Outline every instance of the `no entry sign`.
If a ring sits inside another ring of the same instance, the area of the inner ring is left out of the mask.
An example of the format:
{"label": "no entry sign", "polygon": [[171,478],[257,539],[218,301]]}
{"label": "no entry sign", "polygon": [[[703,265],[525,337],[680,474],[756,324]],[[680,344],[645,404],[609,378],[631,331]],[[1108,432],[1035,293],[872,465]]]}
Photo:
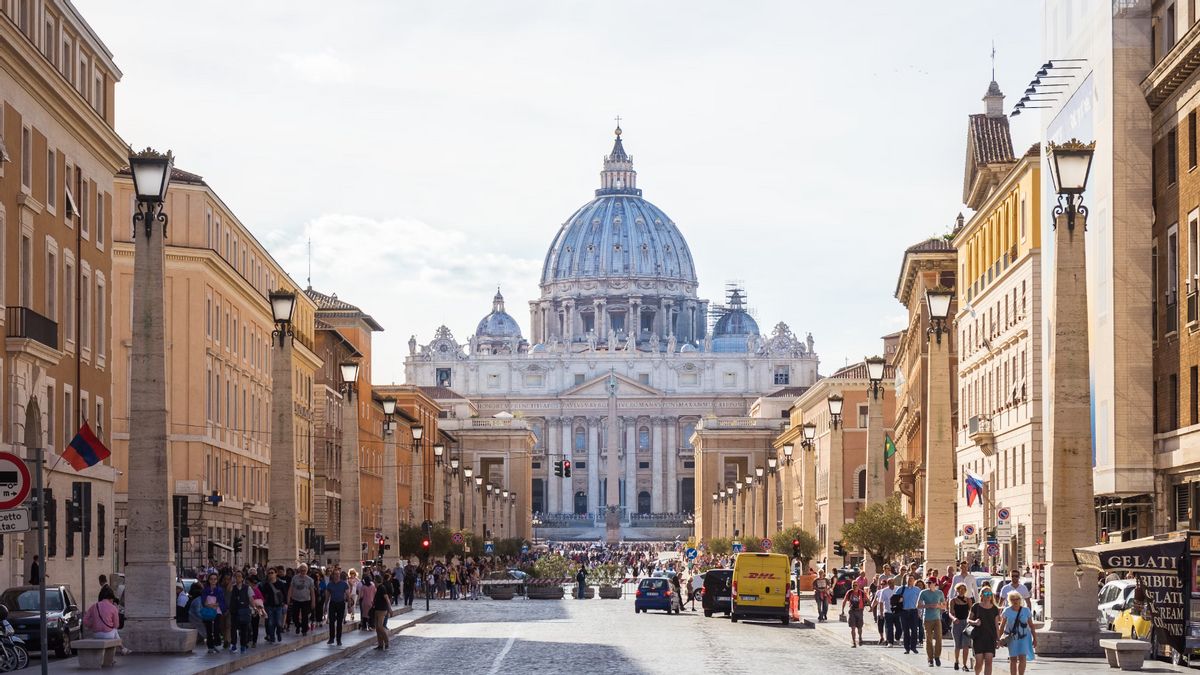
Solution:
{"label": "no entry sign", "polygon": [[10,452],[0,452],[0,510],[6,510],[14,508],[24,502],[29,495],[31,488],[30,473],[24,461]]}

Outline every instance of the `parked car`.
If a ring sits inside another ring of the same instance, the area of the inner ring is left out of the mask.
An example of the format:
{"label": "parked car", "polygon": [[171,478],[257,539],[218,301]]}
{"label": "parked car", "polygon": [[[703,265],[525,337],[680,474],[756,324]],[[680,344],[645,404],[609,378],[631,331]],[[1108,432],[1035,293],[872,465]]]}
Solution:
{"label": "parked car", "polygon": [[702,576],[701,599],[702,608],[705,617],[711,617],[714,612],[723,612],[726,616],[730,615],[732,607],[732,589],[733,569],[710,569]]}
{"label": "parked car", "polygon": [[1134,580],[1123,579],[1107,582],[1098,593],[1098,605],[1099,621],[1105,628],[1112,629],[1117,618],[1126,608],[1132,598],[1136,583]]}
{"label": "parked car", "polygon": [[846,567],[836,570],[836,578],[832,588],[833,598],[835,602],[839,600],[849,591],[852,584],[859,574],[859,568]]}
{"label": "parked car", "polygon": [[[82,613],[69,586],[65,585],[46,586],[46,615],[48,644],[58,658],[64,658],[73,653],[70,642],[82,638],[81,629]],[[0,596],[0,601],[9,611],[9,620],[18,636],[24,640],[29,652],[41,651],[39,590],[37,586],[20,586],[7,589]]]}
{"label": "parked car", "polygon": [[673,594],[669,581],[663,578],[652,577],[640,581],[635,596],[635,613],[643,613],[650,609],[665,610],[669,615],[673,611],[677,613],[679,609],[675,609]]}

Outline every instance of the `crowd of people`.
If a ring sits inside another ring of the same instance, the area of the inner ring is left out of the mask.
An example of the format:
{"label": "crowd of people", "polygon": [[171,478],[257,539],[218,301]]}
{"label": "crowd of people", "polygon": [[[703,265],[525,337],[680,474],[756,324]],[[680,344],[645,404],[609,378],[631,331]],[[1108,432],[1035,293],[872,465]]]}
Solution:
{"label": "crowd of people", "polygon": [[[934,569],[927,575],[903,565],[888,565],[872,579],[862,570],[843,596],[840,610],[847,618],[853,648],[864,644],[863,631],[868,611],[872,616],[878,636],[876,643],[887,647],[902,646],[905,654],[919,654],[922,644],[929,667],[941,666],[944,637],[952,641],[955,671],[973,669],[976,674],[991,675],[994,658],[999,647],[1007,647],[1011,675],[1023,675],[1028,662],[1034,659],[1037,642],[1030,603],[1030,590],[1021,580],[1020,571],[1012,570],[1009,580],[997,590],[988,578],[979,584],[965,561],[956,567],[951,565],[940,575]],[[833,598],[833,579],[821,570],[814,581],[814,596],[819,621],[827,621],[829,605]]]}

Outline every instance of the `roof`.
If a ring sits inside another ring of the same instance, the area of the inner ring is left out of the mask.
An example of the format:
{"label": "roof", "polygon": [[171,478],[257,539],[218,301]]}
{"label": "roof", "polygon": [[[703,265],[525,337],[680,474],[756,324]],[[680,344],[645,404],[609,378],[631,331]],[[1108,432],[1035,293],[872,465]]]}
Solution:
{"label": "roof", "polygon": [[354,357],[359,357],[363,354],[335,327],[317,318],[314,323],[314,330],[332,333],[346,347],[349,352],[349,356]]}
{"label": "roof", "polygon": [[931,237],[907,248],[905,253],[940,252],[952,252],[956,251],[955,247],[947,240],[941,237]]}
{"label": "roof", "polygon": [[466,399],[466,397],[449,388],[440,386],[420,386],[417,388],[430,398],[436,400],[459,399]]}
{"label": "roof", "polygon": [[897,278],[894,296],[907,307],[910,292],[917,280],[922,269],[935,269],[939,262],[946,264],[945,271],[954,271],[957,250],[950,240],[940,237],[931,237],[908,247],[903,255],[900,273]]}
{"label": "roof", "polygon": [[787,386],[767,395],[768,398],[795,398],[805,393],[810,388],[807,386]]}
{"label": "roof", "polygon": [[373,331],[384,331],[383,327],[369,315],[365,313],[358,307],[337,298],[337,294],[327,295],[316,291],[309,285],[303,292],[316,304],[318,312],[324,312],[328,316],[342,316],[352,318],[361,318]]}
{"label": "roof", "polygon": [[[864,380],[868,379],[867,375],[866,364],[860,361],[859,363],[851,364],[836,371],[830,378],[845,379],[857,379]],[[895,375],[895,366],[886,363],[884,373],[884,379],[894,379]]]}
{"label": "roof", "polygon": [[1008,116],[993,117],[983,113],[969,115],[969,138],[973,152],[974,161],[981,164],[1001,163],[1014,161],[1014,156]]}

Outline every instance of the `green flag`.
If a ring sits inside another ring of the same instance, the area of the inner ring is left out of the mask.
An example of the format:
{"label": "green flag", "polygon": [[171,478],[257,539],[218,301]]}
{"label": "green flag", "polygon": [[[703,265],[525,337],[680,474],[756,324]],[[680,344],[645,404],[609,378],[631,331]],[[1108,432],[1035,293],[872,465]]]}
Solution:
{"label": "green flag", "polygon": [[890,435],[885,435],[884,454],[884,463],[885,469],[889,468],[889,458],[895,455],[897,451],[897,449]]}

